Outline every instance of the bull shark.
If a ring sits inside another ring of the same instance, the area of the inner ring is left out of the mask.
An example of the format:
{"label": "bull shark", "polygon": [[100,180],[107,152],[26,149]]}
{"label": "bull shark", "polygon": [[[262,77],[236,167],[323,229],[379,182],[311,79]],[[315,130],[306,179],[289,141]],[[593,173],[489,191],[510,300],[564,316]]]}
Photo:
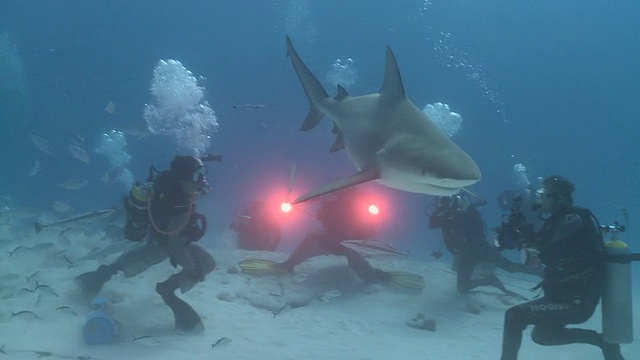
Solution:
{"label": "bull shark", "polygon": [[326,114],[333,120],[333,132],[338,136],[330,151],[345,149],[358,171],[350,176],[320,187],[297,198],[293,203],[300,203],[338,190],[370,181],[376,181],[388,187],[410,192],[442,196],[455,194],[465,187],[473,184],[481,179],[481,172],[474,160],[435,125],[431,119],[407,98],[395,56],[390,47],[386,46],[386,60],[383,84],[380,92],[361,96],[350,96],[342,86],[337,86],[338,95],[332,99],[301,59],[287,35],[287,54],[291,59],[295,71],[310,102],[310,110],[301,128],[304,132],[314,128]]}

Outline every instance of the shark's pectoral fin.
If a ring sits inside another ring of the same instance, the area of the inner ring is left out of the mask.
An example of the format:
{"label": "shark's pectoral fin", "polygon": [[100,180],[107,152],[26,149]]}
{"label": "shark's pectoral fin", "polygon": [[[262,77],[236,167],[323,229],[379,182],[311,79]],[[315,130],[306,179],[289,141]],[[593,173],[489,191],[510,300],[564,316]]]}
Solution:
{"label": "shark's pectoral fin", "polygon": [[375,169],[368,169],[356,173],[348,177],[326,185],[320,187],[297,198],[292,204],[296,204],[333,192],[346,188],[370,181],[375,180],[379,178],[379,172]]}

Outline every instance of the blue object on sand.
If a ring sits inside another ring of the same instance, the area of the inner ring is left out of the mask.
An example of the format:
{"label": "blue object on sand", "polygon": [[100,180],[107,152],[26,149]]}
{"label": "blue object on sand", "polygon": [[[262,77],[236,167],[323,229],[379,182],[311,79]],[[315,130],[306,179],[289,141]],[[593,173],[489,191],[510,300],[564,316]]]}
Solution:
{"label": "blue object on sand", "polygon": [[111,314],[108,313],[107,308],[108,300],[102,297],[98,297],[92,302],[91,306],[93,310],[87,315],[83,329],[83,334],[85,339],[88,344],[93,345],[107,344],[112,342],[115,340],[117,333],[117,325]]}

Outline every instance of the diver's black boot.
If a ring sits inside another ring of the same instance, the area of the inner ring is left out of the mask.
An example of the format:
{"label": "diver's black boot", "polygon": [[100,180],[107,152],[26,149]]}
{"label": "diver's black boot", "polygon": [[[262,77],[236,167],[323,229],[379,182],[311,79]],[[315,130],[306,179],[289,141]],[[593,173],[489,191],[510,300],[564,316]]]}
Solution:
{"label": "diver's black boot", "polygon": [[86,297],[92,299],[97,296],[103,286],[112,276],[116,274],[119,270],[116,264],[112,264],[99,266],[97,270],[78,275],[75,279],[76,284],[78,285]]}
{"label": "diver's black boot", "polygon": [[620,346],[619,344],[615,344],[604,342],[601,346],[602,352],[604,356],[604,360],[625,360],[622,354],[621,353]]}
{"label": "diver's black boot", "polygon": [[203,332],[204,328],[200,317],[191,306],[181,299],[176,296],[174,292],[180,287],[178,276],[173,275],[163,282],[157,283],[155,289],[158,294],[160,294],[163,300],[170,308],[174,314],[175,322],[175,328],[182,331],[196,333]]}

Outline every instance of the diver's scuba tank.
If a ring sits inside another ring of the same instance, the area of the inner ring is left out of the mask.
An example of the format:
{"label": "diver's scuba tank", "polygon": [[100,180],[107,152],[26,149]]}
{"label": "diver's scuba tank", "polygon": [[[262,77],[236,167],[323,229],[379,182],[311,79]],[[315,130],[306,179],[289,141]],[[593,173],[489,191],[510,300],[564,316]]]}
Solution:
{"label": "diver's scuba tank", "polygon": [[[633,335],[632,292],[632,284],[631,280],[632,274],[630,262],[621,263],[615,262],[605,262],[605,278],[603,286],[602,309],[603,334],[605,342],[619,344],[633,342]],[[628,255],[630,251],[626,243],[620,240],[614,235],[611,240],[605,243],[605,255]]]}
{"label": "diver's scuba tank", "polygon": [[131,189],[128,196],[124,198],[124,204],[127,216],[124,231],[124,235],[128,240],[135,241],[140,241],[145,237],[149,226],[148,207],[149,200],[152,196],[153,182],[147,181],[142,183],[137,182]]}

